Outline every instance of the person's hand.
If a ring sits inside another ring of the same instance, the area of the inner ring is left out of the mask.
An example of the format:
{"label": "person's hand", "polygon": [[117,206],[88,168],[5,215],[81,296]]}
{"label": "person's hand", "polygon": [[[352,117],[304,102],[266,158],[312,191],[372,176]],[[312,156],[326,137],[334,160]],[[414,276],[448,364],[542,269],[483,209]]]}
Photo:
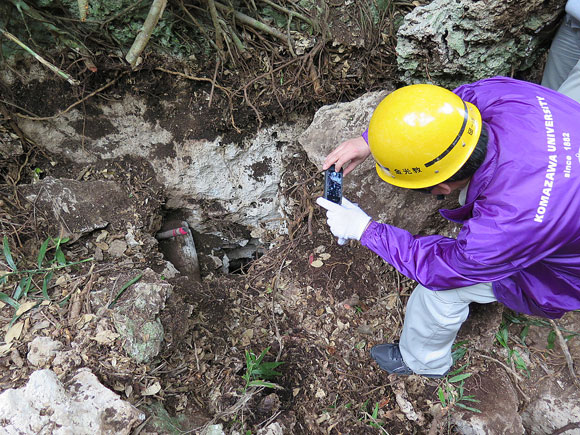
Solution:
{"label": "person's hand", "polygon": [[347,199],[343,197],[342,201],[342,205],[332,202],[322,197],[316,199],[316,203],[327,210],[327,222],[333,235],[338,237],[338,243],[343,246],[347,240],[352,239],[360,240],[371,219],[366,213],[355,204],[352,203]]}
{"label": "person's hand", "polygon": [[361,135],[360,137],[347,140],[340,145],[327,156],[323,164],[323,170],[328,169],[333,163],[338,172],[343,167],[343,174],[346,175],[349,173],[367,158],[370,154],[370,149],[364,138]]}

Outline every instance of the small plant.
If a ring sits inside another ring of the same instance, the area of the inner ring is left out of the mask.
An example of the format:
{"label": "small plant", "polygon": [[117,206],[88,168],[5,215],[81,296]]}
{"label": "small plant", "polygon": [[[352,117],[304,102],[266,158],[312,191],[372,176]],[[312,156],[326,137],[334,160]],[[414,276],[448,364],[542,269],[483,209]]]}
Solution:
{"label": "small plant", "polygon": [[[550,329],[547,339],[547,349],[553,349],[556,338],[556,333],[549,321],[539,318],[533,318],[522,315],[518,316],[508,313],[504,313],[504,321],[507,323],[521,325],[522,327],[519,338],[522,345],[526,345],[525,341],[527,337],[530,327],[533,326],[548,328]],[[567,341],[580,334],[561,327],[559,329],[564,335],[565,340]]]}
{"label": "small plant", "polygon": [[[26,298],[36,297],[50,301],[49,286],[55,271],[68,267],[94,260],[90,258],[76,262],[68,262],[62,249],[64,243],[68,242],[69,238],[47,238],[40,247],[34,268],[22,268],[13,256],[6,235],[2,242],[2,252],[8,271],[0,272],[0,301],[12,306],[17,312],[20,307],[20,301]],[[20,316],[14,316],[12,323]],[[11,279],[15,279],[11,286]],[[8,289],[9,294],[5,293]]]}
{"label": "small plant", "polygon": [[[465,380],[470,377],[472,373],[463,372],[468,368],[471,363],[467,357],[465,363],[455,370],[449,373],[444,379],[442,383],[438,388],[437,392],[439,400],[444,410],[448,411],[455,406],[477,413],[482,411],[467,405],[463,402],[477,403],[479,402],[474,395],[465,395],[464,386]],[[454,365],[465,357],[468,352],[467,341],[460,341],[453,345],[452,357]]]}
{"label": "small plant", "polygon": [[367,410],[368,402],[370,401],[366,400],[362,405],[361,410],[364,415],[358,419],[361,421],[363,421],[372,427],[384,431],[383,427],[385,423],[379,420],[378,414],[379,408],[379,402],[376,402],[370,414]]}
{"label": "small plant", "polygon": [[[463,373],[457,374],[458,371],[454,371],[444,379],[443,384],[438,389],[438,398],[443,408],[448,410],[456,406],[477,413],[481,413],[480,410],[467,405],[464,402],[478,403],[479,402],[474,395],[464,395],[464,381],[472,375],[472,373]],[[462,371],[465,367],[462,367],[458,370]]]}
{"label": "small plant", "polygon": [[245,380],[244,393],[251,387],[262,387],[269,388],[280,389],[283,388],[274,383],[265,381],[272,378],[283,375],[274,369],[285,363],[283,362],[264,362],[263,359],[271,347],[267,347],[258,357],[251,351],[245,350],[246,371],[242,378]]}
{"label": "small plant", "polygon": [[[530,374],[527,365],[518,350],[509,347],[509,335],[508,326],[509,326],[507,322],[502,322],[499,330],[495,335],[497,342],[503,347],[507,350],[507,361],[511,366],[512,362],[518,370],[524,371],[529,378]],[[525,330],[525,334],[527,337],[527,330]],[[525,341],[525,335],[524,338]]]}

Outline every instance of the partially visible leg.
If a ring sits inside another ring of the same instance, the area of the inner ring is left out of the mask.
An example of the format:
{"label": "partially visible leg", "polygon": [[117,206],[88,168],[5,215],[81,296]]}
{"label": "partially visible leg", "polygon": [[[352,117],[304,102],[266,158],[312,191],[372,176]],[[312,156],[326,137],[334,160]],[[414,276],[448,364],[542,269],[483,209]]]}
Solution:
{"label": "partially visible leg", "polygon": [[469,312],[469,303],[473,302],[482,303],[496,302],[491,283],[482,283],[471,286],[456,289],[439,291],[431,291],[420,285],[415,288],[407,304],[405,319],[399,345],[400,351],[404,361],[414,373],[421,374],[441,375],[447,372],[452,364],[451,348],[462,323],[466,320]]}
{"label": "partially visible leg", "polygon": [[560,92],[580,102],[580,22],[567,15],[555,36],[550,49],[542,80],[542,85]]}
{"label": "partially visible leg", "polygon": [[558,89],[559,92],[579,102],[580,102],[580,60],[574,67],[564,82]]}

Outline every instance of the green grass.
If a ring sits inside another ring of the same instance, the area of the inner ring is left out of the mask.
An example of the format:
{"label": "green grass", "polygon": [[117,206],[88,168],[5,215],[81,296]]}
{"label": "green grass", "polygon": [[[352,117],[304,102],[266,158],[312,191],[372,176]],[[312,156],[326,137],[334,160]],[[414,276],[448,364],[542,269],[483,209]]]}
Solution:
{"label": "green grass", "polygon": [[11,325],[20,317],[19,310],[22,301],[27,299],[38,300],[38,305],[44,300],[52,300],[49,292],[51,283],[55,273],[60,270],[94,260],[90,258],[74,262],[68,261],[62,249],[63,245],[68,242],[69,238],[47,238],[41,245],[33,267],[30,267],[30,260],[15,258],[10,247],[8,239],[5,235],[2,241],[2,255],[9,270],[2,273],[0,277],[0,300],[14,308],[15,312]]}
{"label": "green grass", "polygon": [[246,373],[241,377],[245,380],[244,393],[251,387],[261,387],[277,389],[283,388],[274,383],[265,380],[270,379],[283,375],[275,369],[285,363],[283,362],[265,362],[264,359],[270,348],[270,346],[264,350],[258,356],[250,350],[245,350]]}
{"label": "green grass", "polygon": [[[470,365],[470,361],[468,357],[464,364],[455,370],[449,373],[442,381],[437,390],[437,395],[443,409],[447,412],[456,407],[468,410],[479,414],[482,411],[470,405],[480,401],[473,395],[465,395],[465,380],[473,375],[465,371]],[[467,341],[461,341],[454,344],[452,355],[454,365],[465,358],[468,353]]]}

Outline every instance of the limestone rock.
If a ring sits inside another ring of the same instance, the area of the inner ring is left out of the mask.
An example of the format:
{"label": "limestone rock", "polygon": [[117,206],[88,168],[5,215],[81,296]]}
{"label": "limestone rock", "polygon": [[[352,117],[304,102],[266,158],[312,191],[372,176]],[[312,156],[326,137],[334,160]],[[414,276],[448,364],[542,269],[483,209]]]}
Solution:
{"label": "limestone rock", "polygon": [[324,106],[317,111],[311,124],[297,139],[307,152],[309,159],[320,169],[325,157],[342,142],[348,139],[360,136],[367,128],[373,111],[383,98],[395,88],[394,87],[381,91],[368,93],[353,101],[344,103],[340,103]]}
{"label": "limestone rock", "polygon": [[55,373],[49,370],[39,370],[32,373],[26,386],[19,389],[9,389],[0,394],[0,419],[3,428],[2,433],[12,434],[31,433],[43,435],[66,435],[70,434],[81,435],[103,434],[120,435],[129,434],[134,426],[144,419],[144,414],[103,386],[88,369],[81,369],[65,386],[59,381]]}
{"label": "limestone rock", "polygon": [[159,318],[160,311],[164,309],[166,300],[172,290],[172,286],[166,282],[161,281],[157,274],[147,268],[140,280],[128,288],[114,306],[112,315],[116,330],[122,337],[125,351],[139,363],[148,362],[159,353],[164,335],[164,330]]}
{"label": "limestone rock", "polygon": [[509,75],[516,71],[523,71],[536,63],[542,54],[541,44],[559,22],[566,0],[521,0],[507,1],[435,0],[426,5],[417,7],[405,17],[404,23],[397,32],[397,62],[406,84],[430,82],[450,88],[469,82],[497,75]]}
{"label": "limestone rock", "polygon": [[63,344],[48,337],[38,336],[28,345],[29,349],[27,356],[29,363],[36,367],[42,367],[48,364],[51,360],[62,347]]}
{"label": "limestone rock", "polygon": [[[545,434],[552,434],[569,424],[580,422],[580,395],[577,389],[563,389],[552,382],[550,383],[544,382],[538,389],[542,391],[539,397],[532,401],[526,408],[522,414],[522,417],[527,433],[540,435]],[[576,434],[580,433],[580,429],[576,426],[563,433]]]}
{"label": "limestone rock", "polygon": [[29,203],[34,206],[38,213],[42,213],[53,228],[53,234],[61,234],[67,237],[89,233],[97,229],[103,228],[111,223],[119,221],[122,215],[129,212],[131,207],[127,207],[127,196],[116,182],[108,181],[79,181],[68,179],[56,179],[52,177],[47,177],[35,184],[21,186],[21,192]]}
{"label": "limestone rock", "polygon": [[[357,203],[376,220],[392,224],[416,234],[421,231],[430,233],[437,232],[448,235],[456,232],[457,226],[448,223],[439,215],[438,209],[448,207],[453,208],[457,207],[456,197],[442,202],[436,200],[431,196],[391,186],[380,179],[376,172],[373,159],[369,158],[344,179],[344,196],[353,202]],[[312,123],[298,139],[311,161],[321,168],[325,156],[342,142],[347,139],[359,136],[366,130],[372,113],[381,100],[387,95],[387,91],[366,94],[351,102],[325,106],[318,110]]]}
{"label": "limestone rock", "polygon": [[272,422],[274,423],[270,423],[267,427],[262,428],[258,431],[258,435],[282,435],[285,433],[284,428],[284,426],[277,422]]}
{"label": "limestone rock", "polygon": [[[51,121],[34,121],[19,119],[19,126],[27,136],[40,143],[57,156],[81,163],[93,163],[99,160],[114,160],[128,157],[147,160],[155,173],[156,181],[164,186],[167,197],[166,208],[183,210],[187,221],[196,231],[221,235],[224,227],[233,223],[260,229],[261,223],[269,230],[284,232],[285,228],[278,189],[285,165],[295,151],[294,144],[297,129],[301,130],[301,125],[275,125],[261,130],[252,137],[239,142],[231,141],[214,134],[212,139],[204,139],[212,135],[211,126],[207,126],[208,131],[198,135],[186,134],[176,124],[175,114],[168,119],[159,116],[152,120],[146,99],[127,94],[122,100],[99,103],[97,99],[90,102],[91,111],[73,109]],[[162,103],[169,114],[184,107],[171,109],[171,105],[180,103],[168,100]],[[81,127],[85,124],[103,127],[89,132]],[[189,106],[185,117],[191,117]],[[82,140],[85,146],[79,146]]]}
{"label": "limestone rock", "polygon": [[110,245],[108,251],[109,254],[113,257],[121,257],[127,249],[127,244],[125,241],[121,240],[114,240]]}
{"label": "limestone rock", "polygon": [[23,152],[22,146],[19,138],[15,134],[7,132],[0,131],[0,158],[10,158],[20,156]]}

